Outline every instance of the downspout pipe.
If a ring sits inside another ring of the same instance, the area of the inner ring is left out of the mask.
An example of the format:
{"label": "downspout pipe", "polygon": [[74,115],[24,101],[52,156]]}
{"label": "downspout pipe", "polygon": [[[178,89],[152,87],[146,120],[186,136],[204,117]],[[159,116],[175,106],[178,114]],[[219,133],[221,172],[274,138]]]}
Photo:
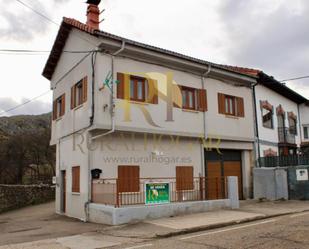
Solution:
{"label": "downspout pipe", "polygon": [[[202,75],[202,89],[205,90],[205,79],[203,78],[207,78],[211,71],[212,67],[212,66],[209,62],[208,66],[208,70]],[[207,139],[208,137],[208,135],[206,123],[206,112],[203,112],[203,117],[204,133],[204,138]]]}
{"label": "downspout pipe", "polygon": [[[258,167],[260,167],[259,163],[259,159],[261,155],[260,154],[260,147],[259,132],[258,125],[257,112],[256,95],[256,86],[259,84],[257,83],[256,83],[252,85],[252,90],[253,102],[254,114],[255,132],[255,143],[254,147],[256,148],[257,146],[257,151],[258,153],[255,153],[256,165]],[[256,154],[257,154],[258,158],[256,158]]]}
{"label": "downspout pipe", "polygon": [[115,100],[114,81],[114,57],[120,54],[125,48],[125,41],[122,41],[122,45],[121,48],[114,53],[112,54],[111,61],[112,59],[111,66],[111,72],[112,76],[111,89],[111,124],[112,128],[108,132],[92,137],[91,140],[95,140],[102,137],[112,133],[115,131]]}
{"label": "downspout pipe", "polygon": [[[201,149],[201,160],[202,164],[201,171],[201,175],[204,175],[205,177],[205,161],[204,148],[204,144],[202,140]],[[201,76],[202,84],[202,88],[204,91],[205,87],[205,80],[204,78],[208,77],[209,73],[210,74],[212,66],[210,65],[212,64],[208,64],[208,68],[206,72]],[[206,113],[204,110],[203,115],[203,123],[204,135],[204,139],[207,139],[208,135],[206,124]]]}
{"label": "downspout pipe", "polygon": [[[111,116],[112,126],[111,130],[103,134],[96,136],[90,138],[90,143],[94,140],[112,133],[115,131],[115,108],[114,79],[114,56],[115,56],[121,53],[125,48],[125,41],[123,41],[122,44],[121,48],[114,53],[112,54],[111,63],[111,72],[112,76],[111,89]],[[88,175],[89,173],[88,182],[88,187],[89,191],[88,192],[88,200],[85,204],[86,220],[86,222],[89,221],[89,205],[91,201],[92,184],[90,170],[91,170],[91,166],[90,166],[92,162],[90,152],[91,154],[91,150],[88,150]],[[93,123],[93,118],[92,121]]]}

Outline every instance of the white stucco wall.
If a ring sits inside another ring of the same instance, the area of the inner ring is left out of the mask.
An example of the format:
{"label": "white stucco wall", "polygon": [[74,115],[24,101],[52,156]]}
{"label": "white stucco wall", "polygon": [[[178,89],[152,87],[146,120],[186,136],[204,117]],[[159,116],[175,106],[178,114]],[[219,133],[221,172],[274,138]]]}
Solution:
{"label": "white stucco wall", "polygon": [[[298,112],[298,104],[287,98],[277,93],[262,85],[256,85],[256,105],[258,128],[260,143],[260,153],[262,157],[264,151],[270,148],[278,153],[278,145],[279,140],[278,135],[278,122],[277,117],[276,108],[281,104],[286,114],[285,117],[285,127],[289,127],[288,121],[288,117],[287,112],[293,112],[297,117],[297,127],[296,144],[300,147],[300,138],[299,121],[300,123]],[[274,107],[273,122],[273,128],[271,129],[263,126],[262,118],[262,114],[261,110],[260,101],[267,101]]]}
{"label": "white stucco wall", "polygon": [[301,123],[302,131],[302,141],[305,142],[309,142],[309,139],[305,139],[304,136],[304,135],[303,127],[308,127],[308,132],[309,130],[309,106],[304,104],[303,104],[301,105],[300,106]]}

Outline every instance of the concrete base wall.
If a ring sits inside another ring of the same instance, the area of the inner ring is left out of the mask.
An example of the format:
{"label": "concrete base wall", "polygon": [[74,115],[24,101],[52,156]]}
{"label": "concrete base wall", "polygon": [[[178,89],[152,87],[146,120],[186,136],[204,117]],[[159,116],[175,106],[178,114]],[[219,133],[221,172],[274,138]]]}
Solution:
{"label": "concrete base wall", "polygon": [[264,198],[268,200],[273,200],[284,199],[288,200],[289,196],[288,191],[287,168],[255,168],[253,172],[254,182],[254,199]]}
{"label": "concrete base wall", "polygon": [[147,219],[153,219],[157,218],[175,216],[185,214],[202,212],[209,211],[221,208],[231,208],[231,200],[227,199],[222,200],[202,201],[190,202],[178,203],[162,204],[164,205],[147,206],[143,205],[139,206],[133,206],[127,207],[115,208],[111,206],[104,205],[91,203],[89,206],[89,217],[91,222],[112,225],[118,225],[136,222]]}

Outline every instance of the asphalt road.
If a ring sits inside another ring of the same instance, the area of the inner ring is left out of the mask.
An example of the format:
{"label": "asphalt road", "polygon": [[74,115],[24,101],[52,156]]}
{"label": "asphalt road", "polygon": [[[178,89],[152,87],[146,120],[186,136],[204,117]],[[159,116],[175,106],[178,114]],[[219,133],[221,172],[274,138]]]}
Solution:
{"label": "asphalt road", "polygon": [[263,220],[217,229],[200,232],[164,239],[153,240],[137,244],[130,244],[120,247],[113,247],[117,248],[135,249],[140,248],[152,249],[156,248],[161,249],[173,248],[178,249],[194,249],[201,248],[212,249],[239,248],[270,249],[294,249],[309,248],[309,212],[299,214],[283,216],[270,219]]}

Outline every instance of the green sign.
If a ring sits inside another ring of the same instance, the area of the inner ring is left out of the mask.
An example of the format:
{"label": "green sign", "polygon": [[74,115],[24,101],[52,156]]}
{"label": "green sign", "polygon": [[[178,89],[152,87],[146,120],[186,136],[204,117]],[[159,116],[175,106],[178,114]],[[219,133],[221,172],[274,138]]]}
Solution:
{"label": "green sign", "polygon": [[168,203],[170,202],[169,193],[169,183],[146,183],[145,188],[145,204],[159,204]]}

